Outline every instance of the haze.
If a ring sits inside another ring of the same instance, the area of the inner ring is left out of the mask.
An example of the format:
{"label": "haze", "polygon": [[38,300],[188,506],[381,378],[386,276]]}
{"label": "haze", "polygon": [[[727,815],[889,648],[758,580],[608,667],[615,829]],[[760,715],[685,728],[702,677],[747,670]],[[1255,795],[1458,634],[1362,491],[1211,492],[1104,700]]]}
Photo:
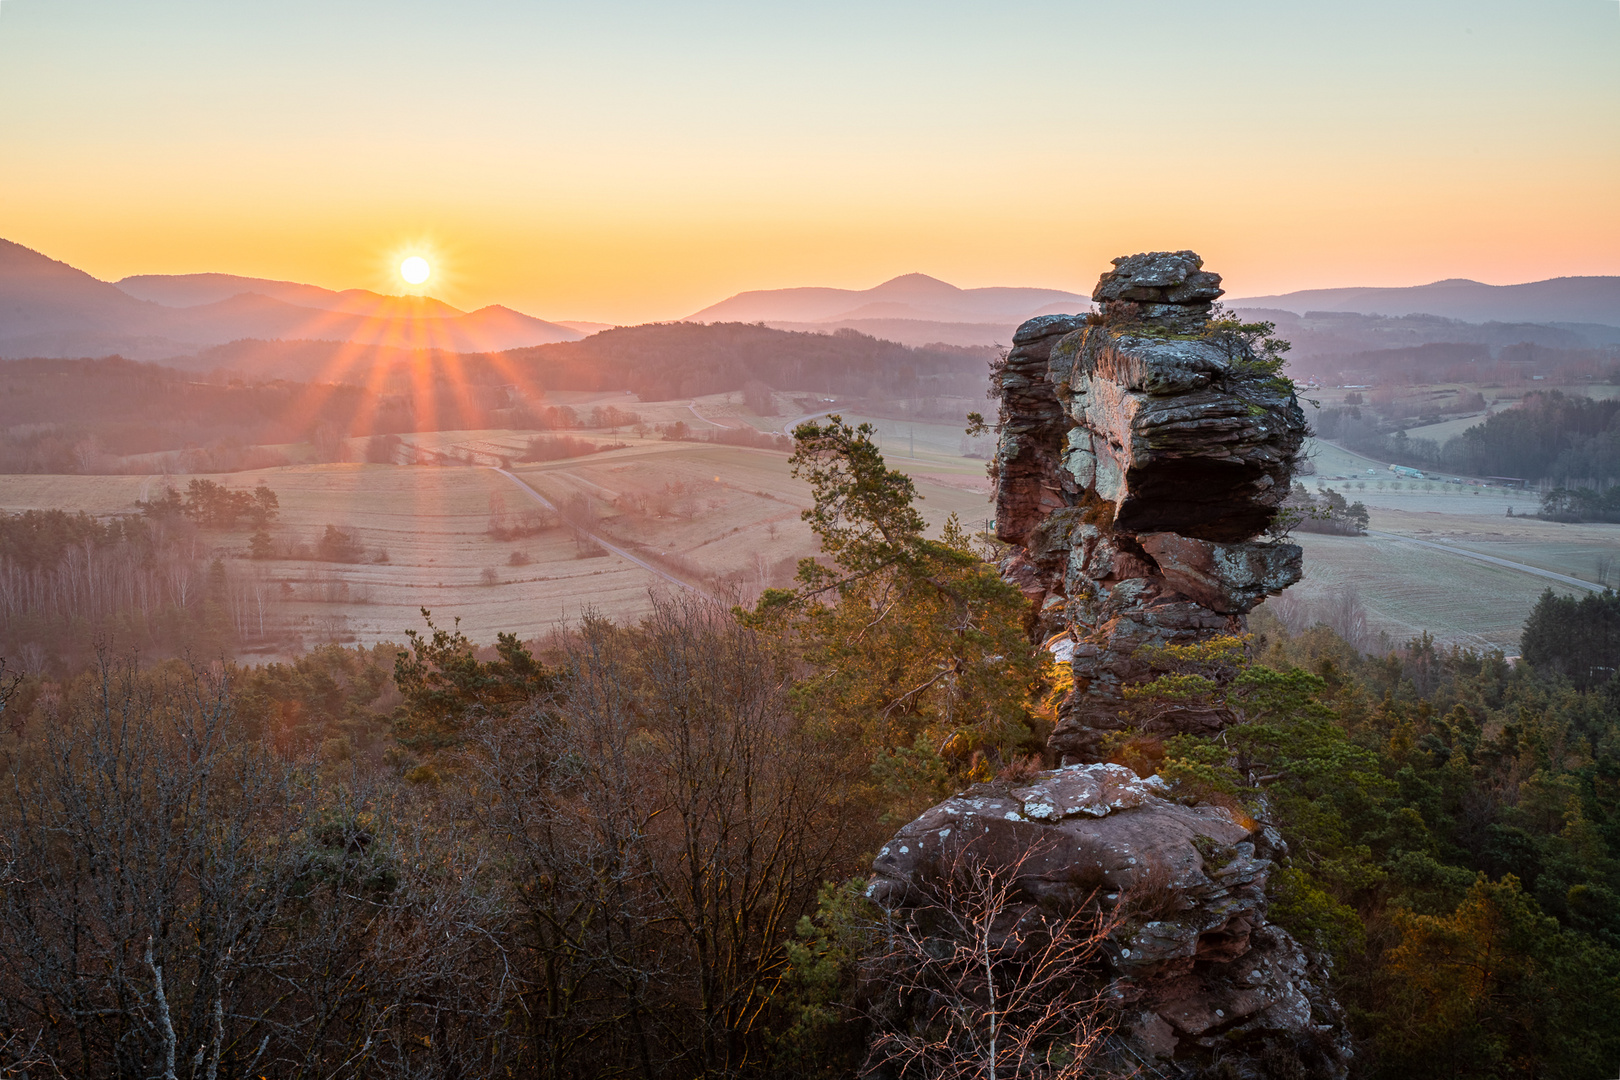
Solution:
{"label": "haze", "polygon": [[183,0],[4,0],[0,18],[0,234],[111,280],[130,274],[215,271],[398,293],[399,252],[431,252],[434,295],[465,309],[499,302],[542,317],[628,322],[681,317],[740,290],[815,284],[859,289],[916,270],[965,286],[1033,285],[1087,292],[1109,256],[1159,247],[1194,247],[1223,271],[1231,296],[1345,285],[1409,285],[1456,275],[1496,283],[1619,271],[1620,13],[1613,2],[1103,4],[1087,2],[822,4],[414,2],[227,4]]}

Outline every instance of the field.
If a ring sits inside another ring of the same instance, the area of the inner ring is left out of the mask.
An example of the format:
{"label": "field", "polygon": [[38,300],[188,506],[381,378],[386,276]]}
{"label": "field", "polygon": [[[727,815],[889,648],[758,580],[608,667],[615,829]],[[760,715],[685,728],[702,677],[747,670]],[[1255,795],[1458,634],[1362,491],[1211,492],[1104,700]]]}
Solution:
{"label": "field", "polygon": [[[249,561],[246,532],[203,534],[238,573],[267,575],[279,600],[279,614],[299,643],[402,641],[405,629],[423,627],[419,609],[427,606],[441,626],[457,618],[471,639],[488,642],[501,630],[532,639],[591,610],[622,620],[647,611],[650,591],[688,586],[726,597],[751,598],[767,585],[787,585],[799,560],[817,548],[799,513],[810,505],[808,485],[792,477],[785,452],[630,437],[628,448],[560,461],[515,465],[508,476],[492,467],[341,464],[291,466],[206,477],[238,489],[265,483],[277,492],[282,512],[273,531],[279,548],[315,548],[328,525],[353,533],[364,553],[362,562],[326,562],[303,557]],[[0,510],[64,508],[102,515],[135,513],[137,500],[159,495],[167,483],[182,488],[190,477],[0,475]],[[989,517],[982,462],[929,460],[935,479],[918,477],[924,516],[936,530],[953,511],[970,523]],[[502,540],[490,534],[492,515],[539,508],[530,490],[561,509],[539,533]],[[435,448],[502,445],[520,448],[532,433],[478,431],[409,436]],[[282,654],[295,645],[284,640],[266,653]]]}
{"label": "field", "polygon": [[1620,543],[1620,525],[1555,523],[1518,515],[1538,506],[1534,492],[1405,483],[1394,489],[1387,472],[1363,488],[1329,480],[1322,483],[1369,507],[1371,531],[1389,536],[1341,537],[1296,533],[1293,538],[1305,550],[1305,579],[1294,590],[1299,600],[1319,604],[1348,584],[1356,587],[1373,631],[1385,631],[1397,644],[1425,629],[1444,642],[1493,647],[1515,654],[1525,615],[1544,589],[1581,595],[1582,587],[1392,538],[1406,537],[1486,555],[1587,582],[1590,588],[1620,584]]}
{"label": "field", "polygon": [[[210,477],[237,489],[264,481],[279,495],[278,555],[309,555],[328,525],[354,533],[367,561],[339,563],[294,556],[250,562],[246,532],[205,535],[238,573],[266,576],[274,586],[288,635],[273,651],[330,640],[400,641],[406,628],[420,627],[422,606],[485,643],[504,630],[532,638],[591,609],[621,620],[646,611],[650,590],[689,587],[745,599],[790,581],[797,562],[816,548],[799,514],[810,504],[808,486],[791,476],[786,453],[602,431],[572,433],[597,443],[625,442],[624,448],[551,462],[518,463],[533,431],[494,430],[412,433],[402,438],[420,450],[473,460],[473,465],[306,464]],[[1306,575],[1294,602],[1318,605],[1347,585],[1355,585],[1372,626],[1397,642],[1426,629],[1442,640],[1515,650],[1524,615],[1546,586],[1574,592],[1578,587],[1387,537],[1349,538],[1296,534],[1306,553]],[[1327,444],[1313,446],[1317,475],[1301,478],[1308,487],[1329,486],[1370,507],[1373,531],[1431,541],[1596,583],[1620,557],[1620,526],[1555,524],[1512,515],[1534,510],[1534,494],[1502,488],[1401,481],[1374,461]],[[846,420],[872,422],[888,463],[914,477],[925,517],[934,530],[953,512],[974,531],[988,526],[990,510],[984,459],[988,444],[965,438],[960,425],[845,414]],[[63,507],[101,515],[134,513],[136,503],[190,477],[0,475],[0,510]],[[552,395],[582,413],[602,403],[636,411],[651,425],[683,420],[695,432],[745,425],[764,431],[787,429],[806,416],[759,416],[747,410],[738,394],[647,404],[611,392]],[[555,508],[541,531],[503,540],[491,534],[492,518],[540,509],[543,501]],[[809,395],[777,394],[778,409],[840,407]]]}

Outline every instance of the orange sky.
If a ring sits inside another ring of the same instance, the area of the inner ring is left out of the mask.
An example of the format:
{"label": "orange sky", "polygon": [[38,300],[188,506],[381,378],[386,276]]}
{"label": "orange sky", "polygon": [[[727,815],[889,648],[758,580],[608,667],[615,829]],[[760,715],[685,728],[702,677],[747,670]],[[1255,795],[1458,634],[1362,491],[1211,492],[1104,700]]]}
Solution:
{"label": "orange sky", "polygon": [[1087,291],[1114,254],[1165,247],[1197,248],[1235,296],[1331,285],[1410,284],[1459,275],[1502,284],[1565,274],[1620,274],[1620,9],[1598,2],[1153,4],[1067,2],[796,5],[615,0],[585,5],[510,0],[249,4],[198,0],[5,0],[0,6],[0,234],[111,280],[132,273],[227,272],[398,292],[397,257],[419,249],[436,263],[430,292],[462,308],[500,302],[545,318],[635,322],[680,317],[742,289],[814,284],[861,288],[916,270],[962,285],[1039,285]]}

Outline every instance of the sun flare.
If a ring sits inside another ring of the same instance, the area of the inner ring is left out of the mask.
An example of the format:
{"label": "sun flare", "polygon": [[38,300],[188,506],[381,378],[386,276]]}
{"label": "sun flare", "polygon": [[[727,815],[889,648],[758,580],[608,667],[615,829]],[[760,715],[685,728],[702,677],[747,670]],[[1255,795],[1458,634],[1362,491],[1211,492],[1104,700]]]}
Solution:
{"label": "sun flare", "polygon": [[402,278],[411,285],[420,285],[426,281],[431,273],[431,268],[427,260],[419,256],[409,256],[400,264],[399,271]]}

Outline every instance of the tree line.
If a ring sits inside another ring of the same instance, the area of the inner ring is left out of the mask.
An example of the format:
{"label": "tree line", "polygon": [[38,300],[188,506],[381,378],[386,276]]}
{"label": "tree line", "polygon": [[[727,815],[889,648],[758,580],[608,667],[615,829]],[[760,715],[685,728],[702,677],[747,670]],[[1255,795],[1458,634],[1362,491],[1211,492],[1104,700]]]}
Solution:
{"label": "tree line", "polygon": [[1321,437],[1343,443],[1349,448],[1412,467],[1456,472],[1472,476],[1504,476],[1532,481],[1550,480],[1569,485],[1605,484],[1620,478],[1620,400],[1595,399],[1554,390],[1528,394],[1517,407],[1501,410],[1442,444],[1433,440],[1408,437],[1404,430],[1391,431],[1356,406],[1323,409],[1313,426]]}

